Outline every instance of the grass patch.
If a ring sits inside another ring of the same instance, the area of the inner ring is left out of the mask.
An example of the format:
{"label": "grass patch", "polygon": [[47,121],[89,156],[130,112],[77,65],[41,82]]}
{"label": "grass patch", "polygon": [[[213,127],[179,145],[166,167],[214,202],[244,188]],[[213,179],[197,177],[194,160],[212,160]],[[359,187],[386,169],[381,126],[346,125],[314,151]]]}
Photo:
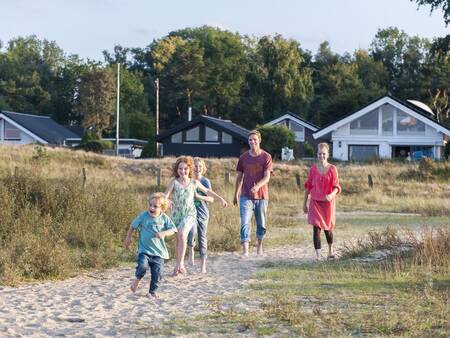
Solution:
{"label": "grass patch", "polygon": [[[266,264],[267,271],[258,274],[258,280],[250,284],[250,289],[263,299],[269,299],[261,305],[266,315],[276,317],[279,321],[288,325],[298,334],[304,336],[338,336],[361,335],[377,336],[381,335],[392,336],[445,337],[450,329],[448,318],[450,313],[449,298],[450,287],[449,266],[449,241],[450,231],[444,228],[433,229],[424,228],[419,235],[408,232],[401,233],[388,229],[379,233],[372,233],[366,241],[357,242],[352,248],[347,248],[344,259],[330,263],[300,264]],[[383,250],[408,245],[412,248],[407,254],[403,252],[392,252],[380,261],[363,262],[353,259],[375,250]]]}

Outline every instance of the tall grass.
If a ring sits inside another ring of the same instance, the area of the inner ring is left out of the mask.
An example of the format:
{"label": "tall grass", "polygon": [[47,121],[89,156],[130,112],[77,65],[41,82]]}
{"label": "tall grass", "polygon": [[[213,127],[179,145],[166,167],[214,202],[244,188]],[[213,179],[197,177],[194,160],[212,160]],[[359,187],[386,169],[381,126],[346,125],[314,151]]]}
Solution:
{"label": "tall grass", "polygon": [[[15,283],[25,280],[52,278],[59,278],[72,275],[83,269],[108,267],[133,258],[134,252],[123,251],[121,244],[130,221],[146,207],[145,199],[148,194],[159,190],[163,191],[171,176],[174,158],[155,159],[138,161],[86,153],[82,151],[72,151],[48,148],[44,150],[30,146],[14,147],[0,146],[0,283]],[[426,182],[405,177],[406,173],[420,169],[418,164],[382,162],[368,165],[337,164],[343,191],[338,200],[338,210],[369,210],[420,213],[424,215],[450,215],[450,184],[445,175],[431,176]],[[304,183],[310,163],[297,162],[293,163],[275,163],[270,185],[269,228],[288,228],[297,224],[296,216],[300,211],[303,195],[303,188],[296,185],[296,174]],[[210,251],[236,250],[239,246],[239,208],[223,209],[213,203],[208,233]],[[207,177],[211,179],[214,190],[224,195],[230,203],[233,197],[236,159],[205,159],[208,168]],[[435,172],[447,172],[447,164],[436,164]],[[370,173],[375,184],[372,190],[367,183],[367,177]],[[157,172],[161,171],[161,187],[157,186]],[[225,173],[229,173],[230,181],[225,183]],[[276,243],[284,243],[281,237]],[[86,175],[86,182],[83,176],[83,168]]]}

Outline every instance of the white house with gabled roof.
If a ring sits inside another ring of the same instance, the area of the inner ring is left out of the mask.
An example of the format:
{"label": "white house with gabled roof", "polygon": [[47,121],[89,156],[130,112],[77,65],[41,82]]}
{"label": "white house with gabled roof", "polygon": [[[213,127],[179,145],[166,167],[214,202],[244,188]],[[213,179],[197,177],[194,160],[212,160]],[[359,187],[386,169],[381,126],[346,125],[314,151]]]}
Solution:
{"label": "white house with gabled roof", "polygon": [[338,160],[347,161],[352,160],[361,161],[376,157],[389,159],[396,158],[404,158],[419,159],[424,156],[438,159],[442,157],[443,149],[450,135],[450,130],[436,120],[430,109],[422,103],[417,101],[402,101],[390,95],[387,95],[376,100],[360,109],[317,131],[312,135],[315,139],[328,141],[332,143],[332,157]]}

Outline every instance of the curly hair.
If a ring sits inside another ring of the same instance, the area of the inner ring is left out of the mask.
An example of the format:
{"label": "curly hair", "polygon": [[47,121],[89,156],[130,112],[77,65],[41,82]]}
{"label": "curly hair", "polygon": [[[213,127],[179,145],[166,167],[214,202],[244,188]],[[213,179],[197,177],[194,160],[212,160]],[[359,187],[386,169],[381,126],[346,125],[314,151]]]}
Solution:
{"label": "curly hair", "polygon": [[156,192],[158,193],[154,193],[149,196],[148,200],[149,204],[153,199],[160,201],[162,211],[165,212],[169,206],[169,201],[166,197],[164,193],[160,192]]}
{"label": "curly hair", "polygon": [[174,177],[179,177],[178,172],[178,168],[180,163],[186,163],[189,169],[189,178],[192,178],[193,176],[194,162],[192,157],[190,156],[182,156],[178,157],[173,167],[173,172],[172,172]]}
{"label": "curly hair", "polygon": [[202,173],[200,174],[205,175],[206,171],[207,171],[207,167],[205,162],[202,158],[198,157],[194,157],[193,162],[194,160],[194,166],[196,162],[201,163],[203,167]]}

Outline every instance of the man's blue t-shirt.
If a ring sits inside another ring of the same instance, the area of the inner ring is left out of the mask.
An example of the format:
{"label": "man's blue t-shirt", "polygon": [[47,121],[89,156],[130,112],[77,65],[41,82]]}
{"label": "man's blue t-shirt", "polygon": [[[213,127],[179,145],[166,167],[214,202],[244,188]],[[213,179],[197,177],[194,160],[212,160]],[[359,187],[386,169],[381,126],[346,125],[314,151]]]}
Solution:
{"label": "man's blue t-shirt", "polygon": [[134,230],[140,228],[138,247],[138,253],[144,253],[153,256],[158,256],[164,259],[169,259],[169,254],[164,239],[155,238],[156,233],[168,230],[178,231],[170,218],[165,213],[161,213],[160,216],[156,217],[151,216],[148,211],[144,211],[133,220],[131,224]]}
{"label": "man's blue t-shirt", "polygon": [[[197,199],[194,201],[197,211],[197,217],[201,219],[207,219],[209,216],[209,211],[207,202],[202,200]],[[200,180],[199,180],[202,185],[209,189],[211,189],[211,184],[209,180],[206,177],[202,176]],[[197,191],[198,195],[206,196],[202,191],[198,190]]]}

